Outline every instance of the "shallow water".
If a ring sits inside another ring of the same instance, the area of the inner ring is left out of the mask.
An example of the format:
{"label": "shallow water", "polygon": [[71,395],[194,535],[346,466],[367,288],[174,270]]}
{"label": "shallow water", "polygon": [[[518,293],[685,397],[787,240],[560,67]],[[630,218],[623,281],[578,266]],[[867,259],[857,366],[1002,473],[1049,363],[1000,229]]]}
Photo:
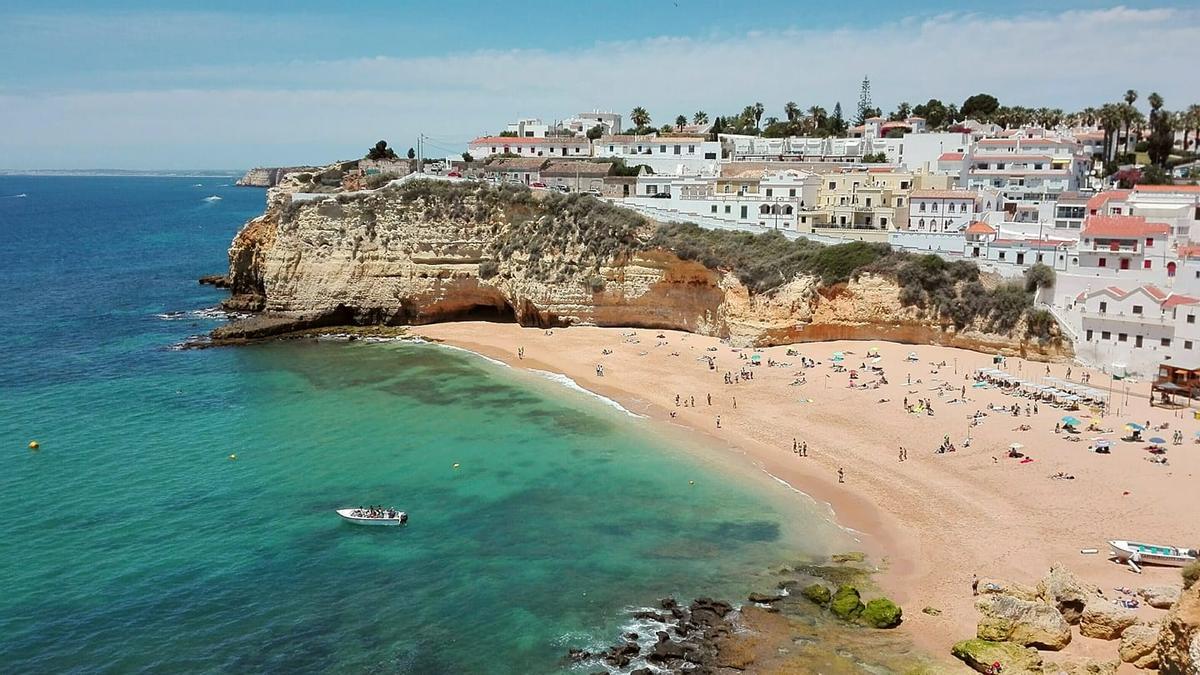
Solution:
{"label": "shallow water", "polygon": [[[227,243],[243,221],[262,211],[263,191],[218,186],[229,179],[0,177],[0,194],[29,194],[0,204],[0,264],[4,272],[0,423],[0,659],[8,672],[131,671],[507,673],[557,671],[567,647],[610,644],[629,609],[668,594],[742,597],[769,567],[807,552],[818,554],[847,542],[815,505],[752,471],[735,467],[717,451],[684,450],[648,431],[648,424],[563,385],[461,352],[424,344],[309,341],[193,351],[169,348],[214,326],[219,292],[195,284],[196,277],[223,269]],[[412,515],[406,528],[360,528],[341,523],[332,509],[359,504],[396,505]]]}

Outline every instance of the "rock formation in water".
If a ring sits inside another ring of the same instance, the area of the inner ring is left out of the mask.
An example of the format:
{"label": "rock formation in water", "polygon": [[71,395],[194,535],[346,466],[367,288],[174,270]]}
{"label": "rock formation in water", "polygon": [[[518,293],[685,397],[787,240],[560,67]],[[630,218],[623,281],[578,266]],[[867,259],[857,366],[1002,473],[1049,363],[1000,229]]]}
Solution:
{"label": "rock formation in water", "polygon": [[[739,345],[766,345],[840,338],[883,339],[914,343],[934,343],[1055,358],[1070,349],[1060,340],[1026,340],[1023,322],[1005,332],[987,332],[981,323],[956,330],[919,307],[902,304],[899,283],[885,274],[864,273],[844,283],[822,284],[813,276],[799,274],[765,292],[754,292],[735,275],[654,245],[655,224],[632,212],[586,196],[416,180],[358,193],[309,195],[297,176],[287,176],[279,187],[269,190],[267,212],[244,225],[229,250],[230,309],[265,312],[274,324],[264,331],[261,321],[247,325],[255,337],[286,330],[289,318],[302,327],[325,325],[406,325],[466,319],[513,321],[530,326],[588,325],[676,329],[726,338]],[[214,333],[217,342],[248,337],[237,323]]]}

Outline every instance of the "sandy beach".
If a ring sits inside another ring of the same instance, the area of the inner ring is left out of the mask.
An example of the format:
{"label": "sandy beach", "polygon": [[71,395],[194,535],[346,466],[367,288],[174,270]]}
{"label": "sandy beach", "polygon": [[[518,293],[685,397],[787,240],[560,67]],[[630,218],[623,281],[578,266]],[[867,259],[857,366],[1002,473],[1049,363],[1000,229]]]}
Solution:
{"label": "sandy beach", "polygon": [[[558,372],[644,416],[719,440],[702,446],[727,449],[833,508],[839,523],[860,533],[864,548],[883,568],[879,583],[906,609],[903,628],[920,647],[947,659],[951,643],[974,635],[977,617],[971,598],[972,574],[1034,584],[1056,560],[1115,597],[1114,588],[1178,583],[1178,569],[1147,567],[1141,576],[1107,558],[1106,540],[1122,538],[1190,546],[1200,543],[1200,520],[1195,517],[1200,447],[1193,442],[1200,425],[1190,413],[1149,406],[1149,384],[1116,381],[1109,412],[1100,421],[1113,443],[1112,454],[1096,454],[1087,449],[1097,432],[1083,431],[1076,443],[1054,429],[1065,414],[1087,421],[1094,415],[1039,404],[1037,414],[1026,414],[1027,401],[997,389],[971,387],[974,370],[993,366],[991,355],[950,348],[874,342],[824,342],[782,347],[737,351],[717,339],[671,331],[577,327],[547,331],[504,324],[467,322],[418,327],[411,333],[468,349],[518,367]],[[1183,445],[1169,445],[1167,466],[1149,462],[1145,444],[1120,441],[1126,421],[1151,422],[1145,438],[1183,432]],[[1077,636],[1060,655],[1114,658],[1116,644]],[[876,347],[888,384],[852,389],[848,370],[860,370],[856,384],[877,382],[876,374],[858,368]],[[1046,377],[1048,364],[1008,358],[1003,369],[1028,381]],[[1074,364],[1050,364],[1051,376],[1079,381],[1086,369]],[[929,399],[934,414],[908,412],[904,399]],[[1109,375],[1091,371],[1090,386],[1104,390],[1111,385]],[[1009,446],[1016,441],[1032,462],[1007,457]],[[1020,417],[988,409],[1021,403]],[[834,372],[831,356],[843,351],[845,372]],[[956,452],[935,452],[948,434]],[[1151,619],[1164,613],[1145,606],[1138,611]],[[793,440],[808,447],[807,457],[793,452]],[[969,425],[976,410],[986,414],[976,426]],[[800,355],[819,363],[802,369]],[[1074,476],[1073,480],[1051,479],[1059,471]],[[941,615],[922,614],[923,607],[937,608]],[[759,354],[761,365],[751,366],[750,355]]]}

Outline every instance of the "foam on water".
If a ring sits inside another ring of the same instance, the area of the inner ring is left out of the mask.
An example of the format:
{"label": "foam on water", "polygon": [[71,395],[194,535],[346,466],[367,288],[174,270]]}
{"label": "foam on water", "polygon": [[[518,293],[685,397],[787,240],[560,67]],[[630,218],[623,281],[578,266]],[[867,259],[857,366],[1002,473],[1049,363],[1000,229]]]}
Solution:
{"label": "foam on water", "polygon": [[469,354],[498,366],[506,368],[512,368],[508,364],[502,361],[462,347],[440,343],[431,343],[420,338],[408,338],[407,341],[424,343],[429,344],[435,344],[442,348]]}
{"label": "foam on water", "polygon": [[646,417],[633,412],[627,409],[618,402],[609,398],[592,391],[580,385],[574,380],[566,375],[534,369],[529,369],[532,373],[573,390],[593,397],[605,404],[622,412],[631,417],[643,419]]}
{"label": "foam on water", "polygon": [[208,202],[212,202],[221,201],[222,197],[216,195],[212,195],[205,198],[204,197],[204,201]]}

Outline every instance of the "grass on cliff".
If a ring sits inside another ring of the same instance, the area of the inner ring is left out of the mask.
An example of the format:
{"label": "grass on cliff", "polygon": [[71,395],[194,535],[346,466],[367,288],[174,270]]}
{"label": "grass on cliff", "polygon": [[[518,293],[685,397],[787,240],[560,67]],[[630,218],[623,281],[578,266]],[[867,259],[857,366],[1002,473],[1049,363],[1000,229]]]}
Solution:
{"label": "grass on cliff", "polygon": [[988,330],[1008,334],[1025,318],[1027,336],[1042,339],[1052,337],[1055,320],[1048,312],[1034,308],[1033,293],[1040,287],[1053,285],[1053,271],[1040,264],[1031,268],[1023,281],[1004,282],[989,288],[982,283],[979,269],[972,261],[948,261],[938,256],[896,252],[883,243],[852,242],[830,246],[803,239],[790,240],[775,231],[762,234],[706,229],[693,224],[672,224],[660,226],[649,244],[671,250],[681,258],[695,260],[712,269],[731,270],[753,293],[767,293],[801,275],[817,277],[824,286],[839,283],[870,273],[894,279],[900,287],[900,300],[905,306],[916,307],[960,330],[979,322]]}

